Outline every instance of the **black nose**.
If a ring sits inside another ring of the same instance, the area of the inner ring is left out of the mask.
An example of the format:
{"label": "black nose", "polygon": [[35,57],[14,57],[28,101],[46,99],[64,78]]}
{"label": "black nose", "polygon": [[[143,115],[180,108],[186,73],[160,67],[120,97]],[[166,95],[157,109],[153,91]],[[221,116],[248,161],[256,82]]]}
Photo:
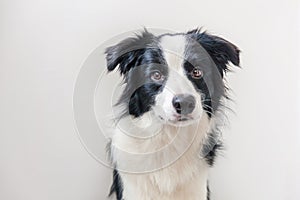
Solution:
{"label": "black nose", "polygon": [[186,94],[179,94],[175,96],[174,97],[172,101],[173,106],[178,114],[182,114],[184,115],[189,114],[194,110],[195,106],[195,99],[192,95]]}

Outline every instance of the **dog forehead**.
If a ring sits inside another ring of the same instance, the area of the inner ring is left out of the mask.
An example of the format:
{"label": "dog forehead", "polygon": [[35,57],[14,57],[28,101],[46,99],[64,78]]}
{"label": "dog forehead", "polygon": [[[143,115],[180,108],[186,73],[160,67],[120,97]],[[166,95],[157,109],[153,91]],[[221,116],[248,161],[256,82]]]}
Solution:
{"label": "dog forehead", "polygon": [[160,38],[160,45],[167,64],[170,69],[178,72],[182,71],[183,64],[185,56],[186,40],[186,39],[185,35],[165,35]]}

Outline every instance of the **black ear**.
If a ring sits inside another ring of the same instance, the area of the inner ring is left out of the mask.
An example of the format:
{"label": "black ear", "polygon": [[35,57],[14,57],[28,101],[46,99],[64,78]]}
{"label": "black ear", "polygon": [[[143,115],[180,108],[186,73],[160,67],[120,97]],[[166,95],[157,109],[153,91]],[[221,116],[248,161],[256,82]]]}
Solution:
{"label": "black ear", "polygon": [[138,65],[138,61],[141,56],[147,47],[148,47],[152,44],[155,39],[154,35],[150,33],[145,29],[140,35],[136,35],[136,37],[134,37],[128,38],[124,40],[113,46],[106,48],[105,52],[106,56],[107,66],[108,71],[113,71],[119,64],[119,70],[121,74],[125,74],[132,68],[137,65]]}
{"label": "black ear", "polygon": [[224,71],[225,73],[228,69],[227,65],[230,62],[235,65],[238,66],[240,65],[240,59],[239,57],[240,51],[238,47],[226,40],[220,37],[209,34],[205,31],[203,32],[202,33],[200,29],[194,29],[196,30],[189,31],[187,34],[193,39],[197,40],[208,53],[211,57],[217,66],[219,71],[223,77]]}

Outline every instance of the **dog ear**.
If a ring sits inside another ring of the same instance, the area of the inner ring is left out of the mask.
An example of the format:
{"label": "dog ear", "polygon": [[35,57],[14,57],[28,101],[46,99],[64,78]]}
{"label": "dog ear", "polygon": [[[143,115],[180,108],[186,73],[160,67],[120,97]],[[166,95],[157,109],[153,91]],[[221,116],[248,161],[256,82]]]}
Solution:
{"label": "dog ear", "polygon": [[201,45],[207,52],[211,57],[217,66],[219,71],[221,74],[221,76],[228,71],[228,67],[227,66],[230,62],[236,66],[240,66],[240,59],[239,57],[240,51],[238,47],[226,40],[220,37],[209,34],[204,31],[202,33],[200,29],[194,29],[196,30],[189,31],[187,34],[193,39],[197,40]]}
{"label": "dog ear", "polygon": [[106,54],[107,68],[109,72],[112,71],[119,65],[119,67],[118,68],[121,74],[125,74],[133,67],[139,64],[138,61],[140,57],[142,54],[150,44],[154,41],[155,37],[154,35],[150,33],[145,29],[140,35],[135,34],[137,35],[134,37],[128,38],[124,40],[113,46],[106,48],[105,53]]}
{"label": "dog ear", "polygon": [[135,59],[136,59],[135,52],[139,50],[137,49],[133,49],[134,45],[135,42],[133,38],[128,38],[113,46],[107,48],[105,52],[106,56],[107,66],[108,71],[113,71],[119,64],[119,70],[121,74],[125,74],[132,67],[133,67]]}

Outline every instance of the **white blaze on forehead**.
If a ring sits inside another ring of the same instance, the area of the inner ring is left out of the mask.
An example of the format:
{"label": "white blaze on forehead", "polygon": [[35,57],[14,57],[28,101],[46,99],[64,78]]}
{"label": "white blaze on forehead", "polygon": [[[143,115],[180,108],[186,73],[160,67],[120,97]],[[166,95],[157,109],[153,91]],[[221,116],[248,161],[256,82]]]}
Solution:
{"label": "white blaze on forehead", "polygon": [[166,61],[168,65],[172,70],[176,70],[178,72],[182,71],[182,67],[184,59],[185,48],[186,44],[186,39],[184,35],[175,35],[171,36],[167,35],[161,38],[160,44]]}
{"label": "white blaze on forehead", "polygon": [[187,43],[186,38],[184,35],[166,35],[162,37],[160,41],[160,45],[162,49],[164,57],[167,63],[169,69],[168,78],[166,83],[164,92],[168,93],[173,96],[176,94],[183,93],[188,93],[193,90],[193,86],[191,82],[187,79],[186,75],[185,75],[183,66],[184,62],[186,43]]}

